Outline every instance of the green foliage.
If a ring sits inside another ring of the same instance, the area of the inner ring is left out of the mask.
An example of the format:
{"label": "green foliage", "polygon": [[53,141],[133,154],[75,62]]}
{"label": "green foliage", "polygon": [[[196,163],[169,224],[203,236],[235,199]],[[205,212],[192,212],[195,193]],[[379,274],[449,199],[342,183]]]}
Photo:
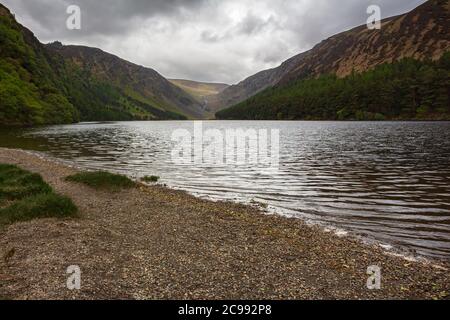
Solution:
{"label": "green foliage", "polygon": [[131,188],[135,186],[135,182],[127,177],[122,175],[109,173],[109,172],[98,171],[96,172],[84,172],[73,175],[66,178],[67,181],[75,182],[84,184],[96,189],[105,189],[109,190],[116,191],[127,188]]}
{"label": "green foliage", "polygon": [[75,206],[70,198],[52,193],[45,194],[45,193],[25,198],[4,209],[0,209],[0,224],[8,224],[20,221],[27,221],[39,218],[63,218],[76,216],[77,211],[77,207]]}
{"label": "green foliage", "polygon": [[160,177],[156,176],[145,176],[141,178],[141,181],[149,183],[155,183],[159,181]]}
{"label": "green foliage", "polygon": [[304,120],[406,120],[422,119],[437,120],[450,119],[450,53],[446,53],[439,61],[420,61],[412,59],[404,59],[396,63],[380,65],[373,70],[359,74],[355,73],[345,78],[339,78],[333,75],[325,75],[315,79],[304,79],[288,85],[270,88],[255,96],[237,105],[216,114],[217,119]]}
{"label": "green foliage", "polygon": [[15,126],[24,126],[49,124],[70,123],[81,121],[147,120],[162,119],[186,119],[181,115],[155,107],[152,103],[139,101],[126,94],[122,89],[111,82],[98,80],[93,75],[79,67],[71,61],[64,59],[61,55],[46,48],[27,30],[23,28],[9,15],[0,15],[0,125]]}
{"label": "green foliage", "polygon": [[12,165],[0,164],[0,199],[15,200],[36,194],[45,193],[50,193],[52,190],[43,180],[41,176],[37,174],[33,174]]}
{"label": "green foliage", "polygon": [[57,81],[55,75],[48,63],[46,55],[38,42],[34,43],[30,38],[10,16],[2,15],[0,19],[0,124],[7,125],[35,125],[57,123],[69,123],[79,121],[78,112],[61,91],[61,86]]}
{"label": "green foliage", "polygon": [[0,164],[0,225],[8,224],[20,221],[26,221],[38,218],[61,217],[75,216],[77,208],[69,198],[58,195],[54,193],[49,185],[45,183],[40,175],[31,173],[13,165],[4,164]]}

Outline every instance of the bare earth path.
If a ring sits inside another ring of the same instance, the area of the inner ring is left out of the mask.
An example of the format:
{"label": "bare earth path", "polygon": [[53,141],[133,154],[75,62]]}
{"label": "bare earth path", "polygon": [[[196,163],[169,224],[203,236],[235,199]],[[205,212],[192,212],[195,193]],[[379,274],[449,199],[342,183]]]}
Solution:
{"label": "bare earth path", "polygon": [[[0,298],[27,299],[188,299],[222,298],[227,299],[316,299],[341,298],[345,299],[386,298],[449,298],[449,272],[430,264],[411,262],[382,253],[380,249],[360,244],[357,240],[338,237],[315,227],[310,227],[298,220],[263,215],[253,208],[227,203],[215,203],[198,199],[181,192],[159,187],[142,187],[117,193],[100,192],[81,185],[65,182],[63,178],[75,172],[72,168],[20,151],[0,149],[0,163],[12,163],[42,175],[58,192],[70,196],[80,209],[81,218],[68,220],[47,219],[15,224],[0,230]],[[81,291],[71,291],[66,288],[66,268],[71,265],[80,265],[82,273]],[[382,267],[382,290],[371,291],[366,288],[367,268],[370,264]]]}

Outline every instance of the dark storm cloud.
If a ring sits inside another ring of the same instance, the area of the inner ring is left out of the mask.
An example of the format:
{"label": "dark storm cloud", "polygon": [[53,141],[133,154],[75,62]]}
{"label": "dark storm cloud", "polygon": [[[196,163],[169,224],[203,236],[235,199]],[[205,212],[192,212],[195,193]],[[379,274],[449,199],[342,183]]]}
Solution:
{"label": "dark storm cloud", "polygon": [[[383,18],[407,12],[426,0],[417,0],[232,0],[0,0],[14,12],[21,23],[33,30],[40,40],[44,42],[59,40],[66,43],[94,46],[113,53],[133,62],[154,68],[167,77],[186,78],[197,80],[234,83],[263,69],[274,67],[290,57],[308,49],[330,36],[366,22],[368,16],[366,12],[368,6],[373,4],[381,6]],[[70,30],[66,29],[67,7],[73,4],[80,6],[82,15],[82,30]]]}
{"label": "dark storm cloud", "polygon": [[238,33],[243,33],[249,35],[258,34],[266,28],[273,27],[282,27],[277,24],[276,19],[272,16],[266,19],[260,17],[252,12],[250,12],[241,22],[238,29]]}
{"label": "dark storm cloud", "polygon": [[[138,27],[141,21],[150,17],[166,15],[182,19],[183,10],[194,10],[203,4],[206,0],[109,0],[105,1],[91,0],[2,0],[1,2],[10,7],[16,9],[18,15],[26,14],[28,19],[31,19],[38,23],[42,37],[47,38],[61,37],[66,38],[73,38],[86,37],[100,35],[114,35],[127,33]],[[81,8],[82,16],[82,30],[74,32],[66,28],[66,20],[68,16],[66,11],[69,5],[76,5]]]}

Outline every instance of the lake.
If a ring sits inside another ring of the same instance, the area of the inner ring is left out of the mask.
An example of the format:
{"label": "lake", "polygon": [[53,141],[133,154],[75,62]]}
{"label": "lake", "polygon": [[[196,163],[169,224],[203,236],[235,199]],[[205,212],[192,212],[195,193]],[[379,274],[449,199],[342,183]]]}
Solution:
{"label": "lake", "polygon": [[42,151],[56,158],[90,169],[102,169],[123,173],[133,177],[156,175],[168,186],[185,190],[196,195],[213,199],[264,203],[270,211],[345,230],[371,240],[403,249],[419,255],[446,260],[450,260],[450,122],[300,122],[256,121],[207,121],[202,123],[204,130],[217,129],[222,132],[231,129],[279,130],[279,169],[266,172],[257,166],[228,163],[218,166],[194,163],[174,164],[172,152],[176,144],[172,139],[173,131],[183,129],[194,132],[194,122],[169,121],[165,122],[135,122],[87,123],[18,130],[1,130],[0,146]]}

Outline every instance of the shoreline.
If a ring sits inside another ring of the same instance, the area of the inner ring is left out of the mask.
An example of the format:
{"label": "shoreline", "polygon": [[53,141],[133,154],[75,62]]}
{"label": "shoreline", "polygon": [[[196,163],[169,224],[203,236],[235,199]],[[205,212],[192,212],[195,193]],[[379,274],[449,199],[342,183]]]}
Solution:
{"label": "shoreline", "polygon": [[[127,176],[138,184],[151,188],[155,186],[172,191],[182,192],[189,196],[191,196],[206,201],[216,203],[227,203],[247,206],[255,210],[259,214],[270,216],[274,215],[286,219],[291,219],[300,221],[307,226],[315,228],[320,228],[322,232],[329,233],[337,237],[349,238],[358,241],[363,245],[371,247],[374,246],[382,249],[385,254],[391,256],[400,257],[407,261],[425,263],[449,270],[450,268],[450,262],[442,258],[434,258],[427,256],[418,254],[407,248],[384,242],[371,237],[364,236],[347,229],[323,223],[316,223],[300,217],[278,211],[274,208],[271,208],[263,203],[252,201],[248,202],[217,199],[209,196],[205,196],[176,187],[163,184],[147,184],[141,181],[134,176]],[[80,172],[90,170],[79,165],[72,161],[60,159],[41,151],[15,149],[11,149],[20,151],[37,157],[43,160],[53,162],[63,166],[67,166]]]}
{"label": "shoreline", "polygon": [[[450,288],[449,264],[445,262],[418,261],[412,262],[387,252],[377,245],[365,244],[352,236],[341,237],[318,226],[310,225],[299,219],[265,214],[253,206],[227,202],[215,202],[196,197],[186,192],[157,185],[151,186],[140,185],[135,189],[112,193],[94,190],[84,186],[66,182],[62,178],[81,169],[26,151],[0,148],[0,162],[15,164],[41,175],[56,191],[72,198],[80,210],[81,219],[46,219],[14,224],[0,230],[0,298],[27,299],[349,299],[448,299]],[[79,265],[83,272],[81,291],[70,291],[65,286],[67,278],[66,268],[71,265]],[[367,267],[378,265],[382,270],[382,289],[378,290],[367,290]],[[8,252],[15,252],[11,257],[5,258]]]}
{"label": "shoreline", "polygon": [[246,121],[255,122],[326,122],[347,123],[345,122],[354,123],[368,123],[366,122],[375,123],[414,123],[418,122],[422,123],[443,122],[450,122],[450,118],[446,119],[405,119],[371,120],[336,120],[331,119],[327,120],[314,120],[302,119],[298,120],[290,119],[255,120],[241,119],[197,119],[175,120],[115,120],[93,121],[83,121],[71,123],[44,124],[38,125],[0,125],[0,129],[32,129],[49,127],[54,126],[79,125],[88,124],[116,123],[139,122],[248,122]]}
{"label": "shoreline", "polygon": [[[222,202],[247,206],[255,209],[260,214],[268,216],[275,216],[290,220],[299,220],[308,227],[319,228],[322,232],[329,233],[340,238],[348,238],[360,242],[362,245],[372,247],[372,246],[377,247],[383,250],[384,254],[403,258],[405,261],[430,264],[438,268],[443,268],[450,271],[450,262],[449,262],[442,258],[436,258],[418,254],[412,250],[402,246],[396,245],[381,241],[373,237],[356,233],[351,230],[320,222],[316,222],[297,216],[291,214],[278,211],[273,207],[268,207],[263,203],[258,202],[230,201],[213,198],[209,196],[205,196],[187,191],[181,188],[174,187],[163,185],[157,185],[166,189],[184,192],[189,195],[206,201],[215,202]],[[83,168],[74,167],[83,171]],[[444,267],[445,265],[449,267]]]}

